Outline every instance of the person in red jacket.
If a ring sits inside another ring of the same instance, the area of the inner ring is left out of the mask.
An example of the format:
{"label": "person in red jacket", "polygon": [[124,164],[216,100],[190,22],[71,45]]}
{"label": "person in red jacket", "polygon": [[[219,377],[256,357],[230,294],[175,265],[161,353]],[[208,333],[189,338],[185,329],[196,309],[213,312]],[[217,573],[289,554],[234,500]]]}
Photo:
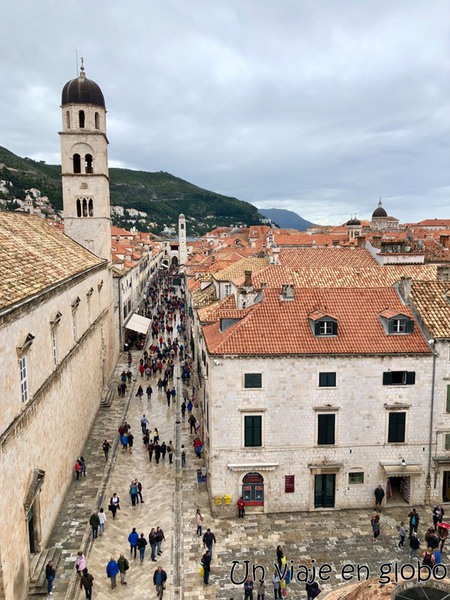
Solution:
{"label": "person in red jacket", "polygon": [[238,512],[239,519],[240,518],[244,518],[245,514],[245,505],[244,501],[242,497],[240,497],[237,502]]}

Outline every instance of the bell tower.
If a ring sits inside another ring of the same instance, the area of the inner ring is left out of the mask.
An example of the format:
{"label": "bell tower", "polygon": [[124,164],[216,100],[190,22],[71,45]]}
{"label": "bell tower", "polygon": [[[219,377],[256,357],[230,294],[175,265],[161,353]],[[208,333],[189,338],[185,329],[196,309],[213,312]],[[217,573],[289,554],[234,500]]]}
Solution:
{"label": "bell tower", "polygon": [[187,261],[187,250],[186,227],[186,219],[184,214],[180,214],[178,222],[179,247],[179,255],[178,257],[180,265],[185,265]]}
{"label": "bell tower", "polygon": [[105,103],[102,91],[96,83],[86,77],[82,58],[79,77],[68,82],[63,88],[61,105],[63,126],[60,133],[64,218],[64,233],[99,257],[111,260],[111,231],[108,164]]}

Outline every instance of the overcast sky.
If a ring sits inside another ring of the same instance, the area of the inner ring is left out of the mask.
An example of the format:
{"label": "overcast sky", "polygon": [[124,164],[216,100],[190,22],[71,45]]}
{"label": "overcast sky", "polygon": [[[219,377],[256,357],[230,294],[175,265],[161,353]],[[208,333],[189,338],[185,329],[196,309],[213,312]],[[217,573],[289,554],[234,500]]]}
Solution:
{"label": "overcast sky", "polygon": [[76,52],[85,59],[86,76],[100,85],[107,103],[110,165],[150,171],[164,170],[207,189],[240,198],[261,207],[287,208],[316,223],[341,223],[355,213],[361,218],[370,218],[380,196],[388,213],[405,221],[450,216],[450,0],[137,0],[119,1],[5,0],[0,9],[0,143],[16,154],[59,164],[60,94],[65,83],[77,75]]}

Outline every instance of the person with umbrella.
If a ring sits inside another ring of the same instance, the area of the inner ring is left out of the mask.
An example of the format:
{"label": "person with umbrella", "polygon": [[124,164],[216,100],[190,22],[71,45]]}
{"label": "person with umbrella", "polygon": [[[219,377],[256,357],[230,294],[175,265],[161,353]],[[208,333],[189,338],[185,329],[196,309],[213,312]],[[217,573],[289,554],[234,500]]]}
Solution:
{"label": "person with umbrella", "polygon": [[438,530],[437,530],[439,538],[439,547],[441,552],[442,552],[448,536],[448,532],[450,528],[450,524],[446,522],[442,522],[438,524]]}

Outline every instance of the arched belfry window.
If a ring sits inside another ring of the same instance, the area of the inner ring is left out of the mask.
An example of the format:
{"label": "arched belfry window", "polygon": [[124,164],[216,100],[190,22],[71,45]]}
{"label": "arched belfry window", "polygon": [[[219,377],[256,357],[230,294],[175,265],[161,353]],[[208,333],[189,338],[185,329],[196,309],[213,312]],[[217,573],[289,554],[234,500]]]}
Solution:
{"label": "arched belfry window", "polygon": [[180,225],[180,229],[183,230],[184,230],[184,225],[182,222]]}
{"label": "arched belfry window", "polygon": [[86,198],[83,198],[82,204],[83,208],[83,217],[87,217],[88,215],[87,202]]}
{"label": "arched belfry window", "polygon": [[84,110],[79,110],[79,127],[81,128],[85,128],[85,114]]}
{"label": "arched belfry window", "polygon": [[66,111],[66,128],[69,129],[70,129],[70,112],[68,111]]}
{"label": "arched belfry window", "polygon": [[80,199],[77,199],[76,203],[77,207],[77,217],[81,217],[82,216],[81,201]]}
{"label": "arched belfry window", "polygon": [[93,173],[93,158],[91,154],[86,154],[85,157],[85,173]]}
{"label": "arched belfry window", "polygon": [[73,172],[76,173],[81,173],[81,159],[79,154],[74,154],[73,157]]}
{"label": "arched belfry window", "polygon": [[100,117],[98,112],[95,112],[95,129],[100,129]]}
{"label": "arched belfry window", "polygon": [[94,216],[93,211],[93,200],[91,199],[89,199],[88,205],[89,217],[93,217]]}

